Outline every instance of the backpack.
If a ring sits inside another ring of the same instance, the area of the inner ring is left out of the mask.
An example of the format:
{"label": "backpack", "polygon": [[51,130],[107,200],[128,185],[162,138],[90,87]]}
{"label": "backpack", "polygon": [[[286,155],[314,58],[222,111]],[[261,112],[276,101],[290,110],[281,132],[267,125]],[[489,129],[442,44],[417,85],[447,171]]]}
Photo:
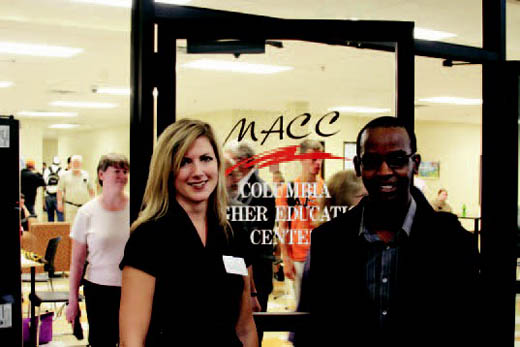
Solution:
{"label": "backpack", "polygon": [[52,167],[48,167],[50,172],[48,177],[48,181],[47,185],[50,186],[55,186],[58,184],[59,180],[59,173],[61,169],[61,167],[60,166],[56,172],[55,173],[52,169]]}

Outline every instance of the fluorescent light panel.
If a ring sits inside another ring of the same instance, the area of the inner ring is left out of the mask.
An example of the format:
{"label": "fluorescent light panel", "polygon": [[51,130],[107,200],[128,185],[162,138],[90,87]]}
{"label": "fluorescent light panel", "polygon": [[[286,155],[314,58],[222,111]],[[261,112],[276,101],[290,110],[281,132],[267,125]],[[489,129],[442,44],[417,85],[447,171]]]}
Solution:
{"label": "fluorescent light panel", "polygon": [[48,128],[57,129],[68,129],[75,128],[81,126],[78,124],[60,123],[56,124],[53,124],[48,127]]}
{"label": "fluorescent light panel", "polygon": [[130,88],[122,87],[100,87],[95,89],[95,93],[98,94],[121,95],[130,95]]}
{"label": "fluorescent light panel", "polygon": [[160,3],[176,5],[181,5],[186,4],[192,1],[190,0],[155,0],[156,3]]}
{"label": "fluorescent light panel", "polygon": [[392,111],[388,108],[377,108],[373,107],[357,106],[336,106],[338,107],[333,107],[329,108],[329,111],[336,111],[348,113],[386,113]]}
{"label": "fluorescent light panel", "polygon": [[99,102],[93,102],[71,101],[55,101],[50,103],[51,106],[67,107],[88,108],[108,109],[117,107],[117,104],[113,103]]}
{"label": "fluorescent light panel", "polygon": [[415,27],[414,30],[414,37],[417,39],[430,40],[434,41],[438,41],[443,39],[450,38],[457,36],[456,34],[440,31],[429,29],[417,27]]}
{"label": "fluorescent light panel", "polygon": [[201,59],[181,65],[184,67],[196,69],[220,71],[224,71],[244,73],[261,74],[271,74],[290,70],[294,69],[291,67],[249,63],[233,61],[228,61],[205,59]]}
{"label": "fluorescent light panel", "polygon": [[9,87],[13,85],[13,82],[9,81],[0,81],[0,88],[5,88]]}
{"label": "fluorescent light panel", "polygon": [[76,48],[60,46],[55,46],[39,44],[31,44],[14,42],[10,42],[0,41],[0,53],[14,54],[21,55],[39,56],[46,57],[57,57],[68,58],[76,55],[84,51],[82,48]]}
{"label": "fluorescent light panel", "polygon": [[17,113],[17,115],[21,116],[38,117],[75,117],[79,114],[76,112],[60,112],[48,111],[50,112],[44,111],[22,111]]}
{"label": "fluorescent light panel", "polygon": [[[132,0],[71,0],[74,2],[87,3],[96,5],[100,5],[116,7],[127,8],[131,8],[132,4]],[[179,5],[188,4],[192,0],[155,0],[155,2],[160,3]]]}
{"label": "fluorescent light panel", "polygon": [[483,104],[481,99],[466,98],[457,97],[441,96],[439,97],[420,98],[419,101],[433,103],[447,104],[464,105],[479,105]]}
{"label": "fluorescent light panel", "polygon": [[87,3],[97,5],[102,5],[115,7],[130,8],[131,8],[132,4],[132,0],[71,0],[74,2]]}

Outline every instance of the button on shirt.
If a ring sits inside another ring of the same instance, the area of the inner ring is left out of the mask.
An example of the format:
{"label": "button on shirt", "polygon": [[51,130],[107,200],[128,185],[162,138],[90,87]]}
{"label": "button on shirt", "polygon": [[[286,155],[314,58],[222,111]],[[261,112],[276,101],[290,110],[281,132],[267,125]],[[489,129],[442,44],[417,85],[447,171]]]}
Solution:
{"label": "button on shirt", "polygon": [[384,243],[377,234],[368,230],[364,221],[364,207],[362,213],[360,227],[360,235],[369,243],[366,266],[366,283],[370,300],[374,303],[374,306],[378,315],[377,319],[380,325],[380,328],[384,328],[387,321],[391,315],[391,309],[390,305],[392,297],[395,296],[396,281],[398,268],[398,262],[400,250],[400,240],[409,236],[413,222],[416,213],[417,205],[414,199],[412,198],[408,211],[401,228],[396,234],[394,240],[389,243]]}

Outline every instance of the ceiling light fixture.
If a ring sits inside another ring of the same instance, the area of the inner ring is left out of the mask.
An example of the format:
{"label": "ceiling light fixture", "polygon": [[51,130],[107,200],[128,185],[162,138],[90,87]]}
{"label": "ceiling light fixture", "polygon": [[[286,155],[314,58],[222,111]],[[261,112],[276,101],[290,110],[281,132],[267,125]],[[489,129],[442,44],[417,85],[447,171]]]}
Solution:
{"label": "ceiling light fixture", "polygon": [[0,53],[14,54],[21,55],[39,56],[46,57],[57,57],[68,58],[76,55],[84,51],[82,48],[76,48],[59,46],[55,46],[39,44],[32,44],[12,42],[0,42]]}
{"label": "ceiling light fixture", "polygon": [[117,107],[117,104],[113,103],[101,102],[92,102],[70,101],[55,101],[50,103],[51,106],[67,107],[88,108],[108,109]]}
{"label": "ceiling light fixture", "polygon": [[17,115],[21,116],[36,117],[74,117],[78,116],[78,112],[64,112],[44,111],[22,111],[17,113]]}
{"label": "ceiling light fixture", "polygon": [[386,113],[392,111],[388,108],[377,108],[373,107],[355,106],[336,106],[338,107],[333,107],[329,108],[329,111],[336,111],[348,113]]}
{"label": "ceiling light fixture", "polygon": [[9,87],[13,85],[13,82],[9,81],[0,81],[0,88],[5,88]]}
{"label": "ceiling light fixture", "polygon": [[110,6],[114,7],[131,8],[132,4],[132,0],[72,0],[73,2],[90,3],[88,4],[101,5]]}
{"label": "ceiling light fixture", "polygon": [[[74,2],[87,3],[96,5],[100,5],[116,7],[127,8],[132,8],[132,0],[71,0]],[[156,3],[160,3],[178,5],[182,5],[191,2],[191,0],[155,0]]]}
{"label": "ceiling light fixture", "polygon": [[122,87],[95,87],[97,88],[93,88],[93,92],[97,94],[119,95],[130,95],[130,88]]}
{"label": "ceiling light fixture", "polygon": [[59,124],[53,124],[48,127],[48,128],[57,129],[68,129],[75,128],[80,126],[79,124],[61,123],[57,123]]}
{"label": "ceiling light fixture", "polygon": [[417,27],[415,27],[414,30],[414,38],[419,39],[435,41],[437,41],[457,36],[458,35],[452,33],[440,31],[429,29]]}
{"label": "ceiling light fixture", "polygon": [[226,71],[243,73],[262,74],[271,74],[290,70],[294,69],[291,67],[249,63],[233,61],[229,61],[205,59],[200,59],[182,65],[183,67],[196,69],[220,71]]}
{"label": "ceiling light fixture", "polygon": [[454,97],[443,96],[439,97],[420,98],[419,101],[433,103],[445,104],[466,105],[481,105],[482,103],[482,99],[468,98]]}
{"label": "ceiling light fixture", "polygon": [[186,4],[192,1],[190,0],[155,0],[156,3],[160,3],[176,5],[181,5]]}

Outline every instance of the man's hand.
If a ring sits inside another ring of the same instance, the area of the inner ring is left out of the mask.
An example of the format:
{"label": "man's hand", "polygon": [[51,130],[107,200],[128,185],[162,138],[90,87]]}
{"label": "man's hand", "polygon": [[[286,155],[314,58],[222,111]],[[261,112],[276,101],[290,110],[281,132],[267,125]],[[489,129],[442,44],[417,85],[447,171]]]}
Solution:
{"label": "man's hand", "polygon": [[284,257],[283,261],[284,271],[284,275],[289,279],[294,280],[296,275],[296,272],[293,261],[288,257]]}
{"label": "man's hand", "polygon": [[57,205],[57,209],[59,212],[63,212],[63,204],[62,202],[58,202]]}

